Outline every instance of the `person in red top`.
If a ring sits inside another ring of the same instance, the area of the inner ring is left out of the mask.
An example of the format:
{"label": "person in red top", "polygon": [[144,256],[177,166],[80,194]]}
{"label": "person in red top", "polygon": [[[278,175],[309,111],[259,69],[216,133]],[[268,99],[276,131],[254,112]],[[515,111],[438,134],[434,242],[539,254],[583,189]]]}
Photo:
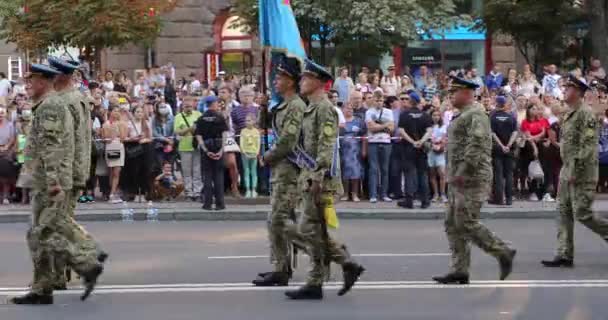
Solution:
{"label": "person in red top", "polygon": [[[520,153],[520,172],[527,174],[530,163],[535,160],[539,160],[544,173],[550,171],[547,154],[544,152],[545,148],[540,148],[548,137],[548,131],[550,127],[549,121],[544,117],[541,109],[534,105],[528,105],[526,113],[526,119],[522,121],[520,130],[525,140],[525,144]],[[530,201],[537,201],[542,197],[543,201],[552,202],[556,201],[548,194],[546,194],[548,187],[547,183],[550,179],[543,179],[542,184],[537,181],[530,181],[529,185],[531,194]]]}

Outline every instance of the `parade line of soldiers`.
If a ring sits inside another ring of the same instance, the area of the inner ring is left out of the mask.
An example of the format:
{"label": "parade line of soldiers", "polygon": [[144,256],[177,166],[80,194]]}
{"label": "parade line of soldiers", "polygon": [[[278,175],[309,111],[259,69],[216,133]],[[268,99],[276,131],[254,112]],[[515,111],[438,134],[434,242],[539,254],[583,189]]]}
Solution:
{"label": "parade line of soldiers", "polygon": [[[263,155],[263,161],[272,168],[272,210],[269,222],[269,234],[274,270],[258,274],[254,286],[287,286],[292,276],[291,259],[294,248],[310,255],[311,267],[305,285],[285,293],[291,300],[318,300],[323,298],[322,286],[329,275],[329,266],[333,262],[342,267],[344,283],[338,293],[341,297],[353,288],[365,269],[352,258],[345,245],[340,244],[328,234],[324,210],[342,190],[337,144],[338,128],[338,114],[324,91],[325,84],[333,78],[329,72],[312,61],[283,57],[273,85],[283,102],[272,109],[272,125],[276,140],[275,146]],[[33,174],[33,206],[32,225],[27,234],[27,241],[34,267],[34,274],[30,293],[10,300],[13,304],[53,304],[53,290],[65,290],[72,269],[81,277],[85,290],[80,300],[85,300],[93,291],[108,256],[93,239],[73,218],[77,198],[84,187],[90,164],[91,127],[87,100],[72,84],[72,75],[78,67],[78,62],[49,57],[49,65],[34,64],[27,78],[27,87],[35,101],[32,133],[26,148],[26,166]],[[447,148],[449,195],[445,227],[451,255],[451,271],[445,275],[432,277],[439,284],[469,284],[470,242],[497,259],[500,268],[499,279],[505,280],[512,271],[516,251],[479,222],[480,211],[492,181],[491,149],[492,141],[489,117],[474,102],[475,83],[453,76],[450,92],[453,103],[458,112],[449,127]],[[595,217],[591,210],[595,188],[598,178],[598,123],[590,108],[582,103],[588,86],[581,80],[570,77],[565,100],[571,108],[563,120],[561,154],[564,164],[560,175],[558,249],[555,258],[541,262],[545,267],[574,267],[573,226],[574,218],[608,241],[608,222]],[[302,205],[302,219],[296,224],[296,207]]]}

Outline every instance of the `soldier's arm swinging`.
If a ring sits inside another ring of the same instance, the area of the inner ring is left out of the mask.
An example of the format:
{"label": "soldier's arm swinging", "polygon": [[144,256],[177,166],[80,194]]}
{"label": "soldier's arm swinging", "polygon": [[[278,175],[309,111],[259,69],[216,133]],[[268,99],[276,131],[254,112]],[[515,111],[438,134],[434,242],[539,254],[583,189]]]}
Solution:
{"label": "soldier's arm swinging", "polygon": [[263,157],[264,161],[271,165],[286,158],[295,147],[300,139],[304,105],[301,103],[294,103],[293,105],[288,107],[286,117],[284,120],[287,125],[283,127],[286,128],[279,133],[279,139],[277,140],[273,149],[266,152]]}
{"label": "soldier's arm swinging", "polygon": [[474,114],[471,118],[471,122],[467,132],[468,140],[465,146],[463,161],[459,167],[456,170],[455,176],[460,177],[469,175],[475,171],[480,158],[484,155],[482,153],[485,148],[484,144],[490,135],[489,126],[486,119],[481,118],[486,117],[485,114]]}
{"label": "soldier's arm swinging", "polygon": [[65,144],[74,143],[71,141],[64,141],[63,137],[66,130],[66,119],[69,115],[66,109],[60,106],[52,106],[41,111],[40,118],[40,139],[39,144],[45,147],[45,151],[40,153],[41,166],[46,174],[46,184],[49,190],[58,186],[61,186],[60,177],[61,170],[60,169],[62,165],[68,165],[63,163],[65,148]]}
{"label": "soldier's arm swinging", "polygon": [[311,177],[313,181],[322,182],[327,172],[331,167],[333,156],[333,152],[337,137],[338,118],[336,112],[331,105],[321,105],[317,108],[321,108],[317,111],[318,118],[317,122],[320,126],[317,149],[316,167],[314,173]]}

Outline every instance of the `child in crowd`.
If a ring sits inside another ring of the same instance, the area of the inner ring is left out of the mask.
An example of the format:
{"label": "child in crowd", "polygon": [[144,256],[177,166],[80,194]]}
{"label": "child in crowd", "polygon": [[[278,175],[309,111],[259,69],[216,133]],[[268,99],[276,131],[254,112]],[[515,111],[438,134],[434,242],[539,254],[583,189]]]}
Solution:
{"label": "child in crowd", "polygon": [[184,184],[182,179],[176,177],[173,171],[171,162],[164,162],[162,168],[162,173],[154,179],[154,194],[153,198],[161,201],[166,200],[175,200],[184,190]]}
{"label": "child in crowd", "polygon": [[244,173],[243,175],[244,179],[244,184],[246,191],[246,198],[256,198],[257,196],[256,188],[258,179],[257,174],[257,161],[260,151],[260,142],[261,142],[259,130],[255,126],[255,120],[253,115],[249,114],[246,118],[246,128],[242,129],[241,133],[240,142],[241,153]]}
{"label": "child in crowd", "polygon": [[17,150],[16,154],[17,162],[20,168],[20,171],[16,186],[21,189],[21,203],[25,205],[30,203],[30,196],[29,198],[32,176],[30,170],[26,167],[24,165],[26,159],[25,154],[27,139],[30,133],[32,116],[32,111],[28,109],[21,112],[21,120],[17,126]]}

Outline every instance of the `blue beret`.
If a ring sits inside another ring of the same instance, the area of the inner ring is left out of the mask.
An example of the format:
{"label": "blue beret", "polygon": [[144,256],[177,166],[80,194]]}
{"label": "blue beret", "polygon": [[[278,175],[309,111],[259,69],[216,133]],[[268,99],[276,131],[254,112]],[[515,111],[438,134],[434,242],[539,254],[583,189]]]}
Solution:
{"label": "blue beret", "polygon": [[453,91],[461,89],[469,89],[473,90],[479,88],[479,85],[471,81],[458,77],[454,76],[450,76],[451,81],[452,80],[451,84],[450,91]]}
{"label": "blue beret", "polygon": [[68,61],[57,57],[51,56],[49,56],[48,59],[49,64],[53,67],[58,70],[63,74],[68,75],[72,74],[76,70],[78,69],[78,63],[74,61]]}
{"label": "blue beret", "polygon": [[294,58],[283,56],[277,67],[277,71],[290,77],[296,79],[300,78],[302,71],[301,62],[296,58]]}
{"label": "blue beret", "polygon": [[504,96],[501,95],[496,97],[496,104],[500,106],[504,106],[506,104],[507,100],[505,96]]}
{"label": "blue beret", "polygon": [[204,102],[207,107],[208,107],[213,103],[218,101],[219,100],[218,97],[214,96],[215,95],[211,95],[206,97],[205,96]]}
{"label": "blue beret", "polygon": [[56,76],[61,74],[62,73],[58,70],[50,66],[42,64],[31,64],[30,68],[30,72],[25,76],[26,79],[31,77],[34,76],[41,76],[47,78],[53,78]]}
{"label": "blue beret", "polygon": [[313,60],[306,59],[305,62],[305,67],[303,73],[304,74],[312,76],[318,79],[326,82],[329,81],[333,80],[333,77],[326,69],[312,61]]}
{"label": "blue beret", "polygon": [[586,83],[574,76],[575,75],[570,74],[568,78],[568,81],[566,85],[567,86],[575,87],[583,92],[585,92],[591,88],[586,84]]}
{"label": "blue beret", "polygon": [[416,91],[411,91],[409,94],[409,96],[413,102],[414,101],[416,104],[420,103],[421,99],[419,95]]}

